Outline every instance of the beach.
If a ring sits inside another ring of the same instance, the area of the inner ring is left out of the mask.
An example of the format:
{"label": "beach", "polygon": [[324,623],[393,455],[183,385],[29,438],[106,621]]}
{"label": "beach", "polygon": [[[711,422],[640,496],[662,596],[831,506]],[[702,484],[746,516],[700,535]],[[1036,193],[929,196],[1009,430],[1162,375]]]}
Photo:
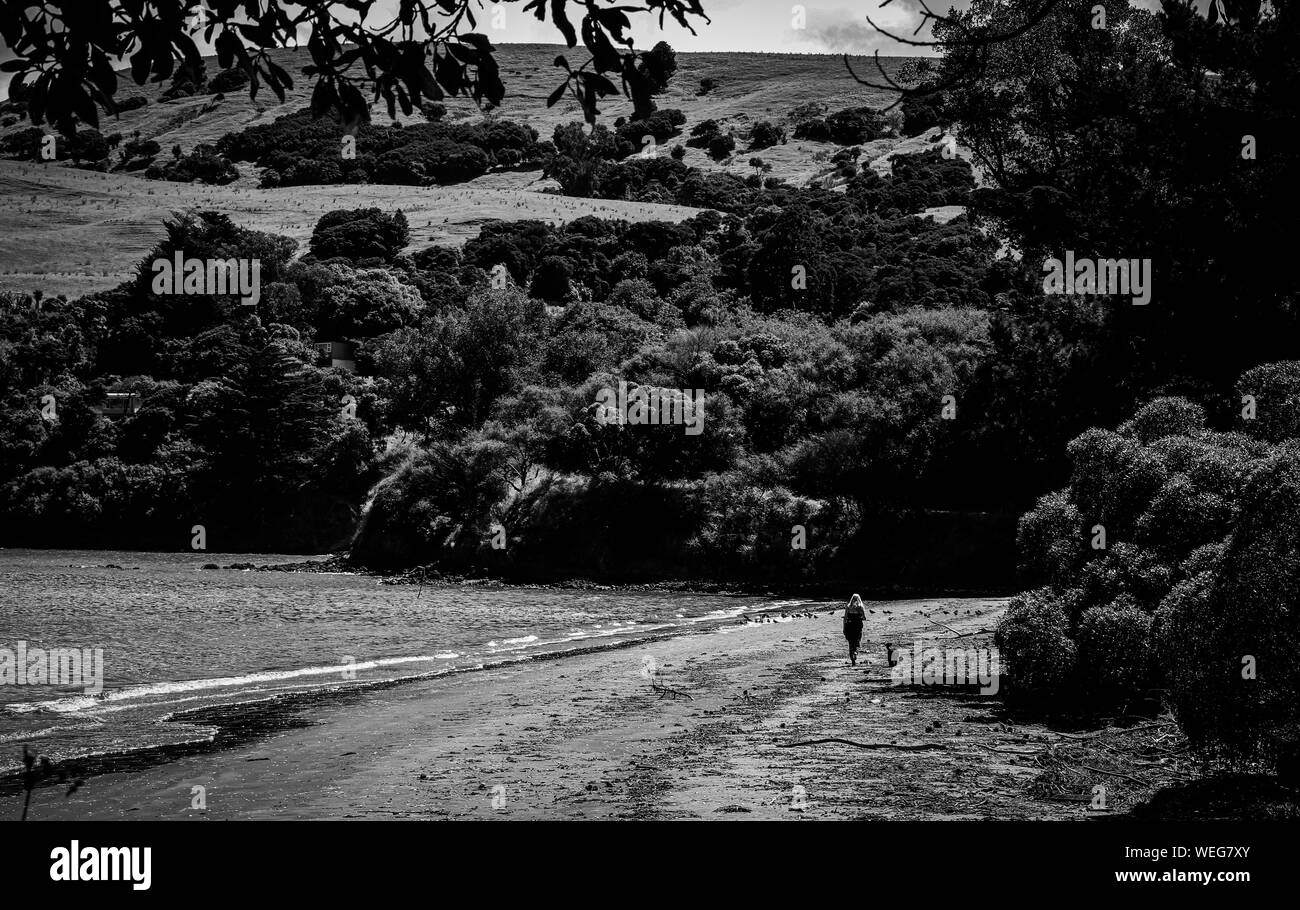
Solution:
{"label": "beach", "polygon": [[[206,749],[93,776],[70,798],[54,787],[41,788],[33,797],[32,819],[657,819],[766,818],[886,819],[1079,818],[1087,814],[1087,804],[1036,800],[1026,788],[1041,771],[1030,759],[1059,736],[1043,726],[1006,723],[1000,698],[945,686],[900,686],[891,679],[884,642],[986,647],[1004,600],[967,598],[872,602],[857,667],[849,667],[839,611],[780,616],[580,654],[518,663],[315,700],[248,713]],[[0,815],[16,817],[21,794],[0,796]]]}

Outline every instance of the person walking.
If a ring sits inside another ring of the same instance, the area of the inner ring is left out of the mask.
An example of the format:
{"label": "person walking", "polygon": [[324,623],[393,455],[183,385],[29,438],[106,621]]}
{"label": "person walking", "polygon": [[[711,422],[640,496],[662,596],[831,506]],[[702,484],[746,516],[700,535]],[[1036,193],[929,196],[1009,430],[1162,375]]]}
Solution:
{"label": "person walking", "polygon": [[845,610],[843,629],[844,635],[848,642],[849,648],[849,657],[851,665],[856,665],[856,656],[859,649],[866,613],[863,603],[859,595],[855,593],[851,598]]}

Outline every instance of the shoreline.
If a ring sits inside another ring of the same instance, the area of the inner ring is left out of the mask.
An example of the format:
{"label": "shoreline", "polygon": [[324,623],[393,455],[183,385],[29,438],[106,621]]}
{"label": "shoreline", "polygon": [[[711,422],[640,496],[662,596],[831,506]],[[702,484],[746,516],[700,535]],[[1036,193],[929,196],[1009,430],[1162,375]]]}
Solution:
{"label": "shoreline", "polygon": [[[824,612],[780,622],[746,622],[609,647],[346,692],[347,697],[276,706],[275,717],[254,710],[241,736],[217,737],[211,747],[137,768],[96,773],[69,799],[47,786],[33,795],[33,819],[204,818],[935,818],[1083,818],[1094,814],[1085,803],[1037,798],[1030,789],[1042,772],[1029,753],[1067,741],[1056,730],[1008,718],[999,698],[892,683],[883,644],[920,638],[942,644],[956,628],[963,647],[974,647],[1006,606],[1000,600],[952,598],[872,603],[858,667],[848,666],[838,616]],[[0,818],[14,812],[21,795],[0,792]],[[1112,804],[1121,810],[1131,798],[1120,780]],[[190,808],[201,791],[207,808]]]}
{"label": "shoreline", "polygon": [[[765,584],[749,585],[742,581],[715,581],[704,579],[663,579],[639,582],[635,581],[609,582],[583,578],[571,578],[540,581],[525,581],[496,576],[447,573],[425,566],[386,570],[360,566],[350,563],[346,554],[340,553],[321,559],[310,559],[295,563],[259,564],[248,562],[225,565],[210,564],[204,568],[210,570],[340,573],[376,578],[385,584],[468,587],[491,586],[521,590],[536,589],[573,590],[622,593],[629,592],[655,592],[720,596],[752,597],[839,598],[846,601],[851,583],[837,580],[807,582],[786,587],[773,587]],[[867,599],[878,600],[927,598],[1006,598],[1020,592],[1018,587],[1005,589],[974,587],[913,589],[902,585],[881,588],[859,587],[856,591]]]}
{"label": "shoreline", "polygon": [[[832,579],[775,587],[769,584],[749,584],[741,580],[720,581],[701,578],[691,579],[662,578],[648,581],[607,581],[578,577],[532,581],[480,574],[445,573],[426,565],[397,569],[378,569],[351,564],[345,552],[304,558],[297,554],[273,554],[285,558],[284,562],[243,561],[223,564],[209,560],[198,569],[205,571],[244,571],[327,574],[343,574],[372,578],[388,585],[413,585],[457,587],[496,587],[521,590],[542,589],[622,593],[655,592],[691,595],[822,599],[846,601],[855,592],[870,600],[942,598],[1008,598],[1024,590],[1019,586],[918,587],[899,585],[875,587],[845,579]],[[181,550],[115,550],[106,548],[76,547],[71,549],[89,553],[135,552],[156,555],[212,556],[217,557],[245,556],[264,557],[271,554],[245,553],[212,553]],[[13,546],[0,547],[0,551],[64,551],[63,547]],[[131,568],[109,563],[96,567],[127,571]]]}

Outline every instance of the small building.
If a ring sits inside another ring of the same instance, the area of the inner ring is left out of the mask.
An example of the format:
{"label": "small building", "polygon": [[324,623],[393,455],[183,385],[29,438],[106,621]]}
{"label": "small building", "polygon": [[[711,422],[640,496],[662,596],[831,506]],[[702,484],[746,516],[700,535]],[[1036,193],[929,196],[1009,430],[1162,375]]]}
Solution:
{"label": "small building", "polygon": [[140,393],[134,392],[108,392],[101,403],[92,409],[101,416],[109,418],[120,418],[135,415],[142,407],[143,399]]}
{"label": "small building", "polygon": [[318,355],[319,365],[340,368],[350,372],[356,372],[355,346],[352,342],[336,341],[317,341],[312,343]]}

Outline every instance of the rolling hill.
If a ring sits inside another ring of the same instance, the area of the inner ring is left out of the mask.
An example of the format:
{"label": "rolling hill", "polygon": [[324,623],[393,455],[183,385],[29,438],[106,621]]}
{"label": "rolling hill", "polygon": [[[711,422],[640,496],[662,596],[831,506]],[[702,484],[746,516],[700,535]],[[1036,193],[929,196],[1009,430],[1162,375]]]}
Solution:
{"label": "rolling hill", "polygon": [[[688,218],[696,211],[687,207],[567,198],[550,193],[539,172],[500,171],[454,187],[419,188],[383,185],[258,188],[256,166],[240,162],[241,180],[224,187],[153,181],[131,174],[101,174],[60,164],[24,164],[0,159],[0,289],[76,295],[114,286],[126,277],[162,233],[162,220],[174,211],[194,207],[226,211],[241,225],[306,240],[319,216],[332,209],[371,206],[406,212],[412,231],[412,247],[465,241],[485,220],[531,218],[562,222],[587,214],[633,220]],[[836,108],[861,105],[886,106],[891,98],[853,82],[839,56],[742,53],[679,53],[677,72],[658,106],[683,110],[689,127],[705,119],[715,119],[743,135],[755,120],[783,121],[793,108],[813,100]],[[297,77],[283,104],[264,89],[254,101],[242,90],[223,97],[208,95],[162,101],[163,85],[135,86],[123,72],[121,97],[145,96],[148,105],[102,121],[102,132],[153,138],[166,150],[178,145],[185,151],[256,123],[265,123],[306,106],[312,86],[300,71],[310,58],[304,48],[277,52],[276,61]],[[529,124],[547,139],[557,125],[581,119],[577,104],[568,98],[548,110],[545,99],[561,79],[553,58],[568,50],[558,45],[499,45],[498,58],[507,90],[505,102],[492,115]],[[773,167],[772,175],[801,184],[827,170],[825,158],[836,146],[793,140],[757,153]],[[733,157],[719,164],[697,149],[687,149],[686,164],[747,174],[750,154],[741,143]],[[932,136],[905,141],[883,140],[866,145],[863,158],[886,168],[888,155],[901,147],[924,147]],[[469,98],[448,98],[448,120],[471,120],[484,116]],[[630,102],[609,98],[602,109],[602,122],[630,114]],[[717,87],[705,96],[696,93],[702,78],[715,79]],[[907,58],[889,58],[885,66],[895,71]],[[388,118],[381,104],[372,111],[377,121]],[[215,59],[208,59],[208,76],[219,71]],[[25,121],[8,126],[3,133],[26,127]]]}

